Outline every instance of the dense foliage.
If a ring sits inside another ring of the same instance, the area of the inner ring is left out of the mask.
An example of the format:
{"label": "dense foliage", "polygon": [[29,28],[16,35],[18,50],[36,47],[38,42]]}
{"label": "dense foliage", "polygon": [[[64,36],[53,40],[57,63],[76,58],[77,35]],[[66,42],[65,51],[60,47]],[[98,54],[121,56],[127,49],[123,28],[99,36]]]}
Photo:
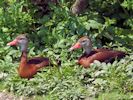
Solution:
{"label": "dense foliage", "polygon": [[[133,9],[133,0],[89,0],[89,5],[85,12],[78,15],[74,15],[69,11],[70,7],[73,2],[69,0],[59,0],[59,5],[49,4],[50,9],[50,13],[45,15],[41,17],[36,16],[37,7],[27,0],[1,0],[0,3],[0,62],[0,89],[2,90],[6,89],[8,91],[12,92],[16,95],[21,95],[32,96],[34,95],[36,99],[40,99],[44,98],[50,100],[62,99],[65,100],[78,100],[86,98],[90,99],[97,98],[98,100],[102,100],[106,98],[107,100],[126,99],[132,99],[133,84],[133,57],[132,53],[133,49]],[[96,61],[89,69],[85,69],[75,63],[75,61],[81,53],[81,49],[72,53],[69,53],[68,49],[79,37],[84,35],[87,35],[91,37],[94,47],[99,47],[104,46],[115,49],[124,51],[130,54],[120,61],[116,61],[112,64],[109,63],[107,64]],[[17,73],[17,69],[19,60],[21,53],[17,48],[10,48],[5,44],[13,39],[18,35],[22,33],[28,33],[30,42],[29,47],[29,58],[36,55],[41,55],[46,56],[50,58],[54,65],[53,67],[50,66],[46,68],[41,70],[33,79],[29,80],[20,78]],[[61,66],[57,66],[54,59],[60,59],[62,63]]]}

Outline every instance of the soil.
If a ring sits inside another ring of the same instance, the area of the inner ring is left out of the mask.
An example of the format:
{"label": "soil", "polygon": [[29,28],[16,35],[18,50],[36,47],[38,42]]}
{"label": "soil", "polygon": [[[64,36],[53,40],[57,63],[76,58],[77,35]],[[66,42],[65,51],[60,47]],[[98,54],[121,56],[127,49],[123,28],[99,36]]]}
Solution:
{"label": "soil", "polygon": [[21,97],[14,96],[13,94],[6,92],[0,92],[0,100],[31,100],[24,97],[21,96]]}

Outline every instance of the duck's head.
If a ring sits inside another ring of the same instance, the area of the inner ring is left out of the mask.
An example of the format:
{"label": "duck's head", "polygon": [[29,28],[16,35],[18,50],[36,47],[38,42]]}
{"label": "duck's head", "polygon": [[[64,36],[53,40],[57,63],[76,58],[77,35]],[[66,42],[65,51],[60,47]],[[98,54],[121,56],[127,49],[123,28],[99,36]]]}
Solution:
{"label": "duck's head", "polygon": [[14,39],[14,40],[8,43],[7,44],[7,45],[12,46],[20,46],[21,50],[22,51],[26,51],[27,50],[28,40],[26,36],[26,34],[22,34],[18,36]]}
{"label": "duck's head", "polygon": [[87,36],[83,36],[85,37],[81,37],[69,50],[70,51],[72,51],[76,49],[83,48],[88,55],[91,51],[92,47],[92,43],[89,37]]}

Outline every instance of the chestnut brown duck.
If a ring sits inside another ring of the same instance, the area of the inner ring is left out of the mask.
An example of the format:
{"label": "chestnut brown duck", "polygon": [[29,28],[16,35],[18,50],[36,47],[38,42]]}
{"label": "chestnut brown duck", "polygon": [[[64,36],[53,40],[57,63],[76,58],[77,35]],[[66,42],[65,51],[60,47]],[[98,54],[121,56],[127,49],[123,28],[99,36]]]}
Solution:
{"label": "chestnut brown duck", "polygon": [[92,47],[92,43],[89,37],[87,36],[85,36],[81,38],[77,41],[77,43],[72,46],[69,50],[72,51],[76,49],[83,48],[85,52],[83,54],[80,58],[79,56],[78,63],[79,65],[80,63],[83,67],[87,68],[91,65],[90,64],[94,62],[94,60],[97,60],[101,62],[107,62],[105,63],[111,62],[115,60],[117,58],[119,59],[124,57],[126,54],[124,52],[120,51],[113,50],[104,48],[94,49],[93,51]]}
{"label": "chestnut brown duck", "polygon": [[31,78],[37,73],[40,68],[45,67],[49,65],[50,65],[50,63],[49,58],[37,57],[31,58],[33,59],[28,60],[27,54],[28,40],[25,34],[20,34],[22,35],[17,36],[14,40],[8,43],[7,45],[12,46],[20,46],[21,52],[22,52],[21,56],[20,65],[19,63],[18,73],[21,78],[26,78],[30,79]]}

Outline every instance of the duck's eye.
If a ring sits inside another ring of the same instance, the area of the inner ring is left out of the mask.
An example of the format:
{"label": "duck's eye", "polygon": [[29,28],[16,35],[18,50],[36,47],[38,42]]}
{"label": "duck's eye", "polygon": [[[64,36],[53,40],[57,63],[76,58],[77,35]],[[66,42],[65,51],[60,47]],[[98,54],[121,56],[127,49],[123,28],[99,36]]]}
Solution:
{"label": "duck's eye", "polygon": [[85,43],[87,41],[83,40],[82,43]]}
{"label": "duck's eye", "polygon": [[25,38],[19,38],[19,40],[25,40]]}

